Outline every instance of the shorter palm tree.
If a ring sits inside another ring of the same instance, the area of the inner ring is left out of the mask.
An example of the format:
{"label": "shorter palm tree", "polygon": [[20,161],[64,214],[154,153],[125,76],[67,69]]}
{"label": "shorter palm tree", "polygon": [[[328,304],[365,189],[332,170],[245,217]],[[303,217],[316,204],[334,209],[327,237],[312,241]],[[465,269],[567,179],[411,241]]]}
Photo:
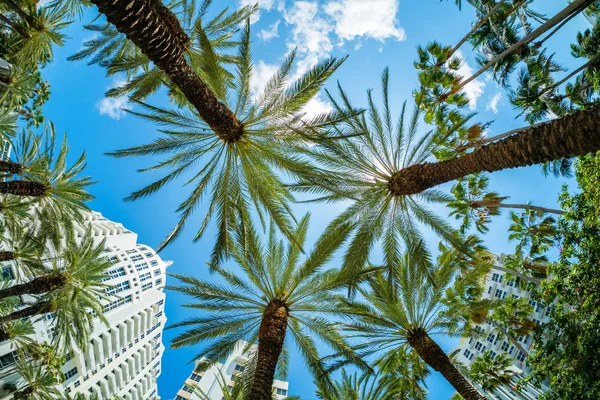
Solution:
{"label": "shorter palm tree", "polygon": [[486,351],[483,355],[476,358],[471,365],[470,374],[473,381],[481,385],[482,389],[486,392],[493,392],[494,390],[502,385],[508,385],[511,381],[515,373],[514,369],[512,367],[512,358],[507,353],[503,353],[493,356],[490,351]]}
{"label": "shorter palm tree", "polygon": [[49,265],[40,264],[36,277],[25,283],[16,285],[0,290],[0,298],[28,295],[38,296],[36,302],[4,316],[0,317],[0,326],[9,322],[23,318],[53,312],[55,328],[53,341],[59,346],[69,346],[74,343],[82,349],[87,347],[87,339],[95,318],[100,318],[104,323],[102,299],[106,298],[105,292],[107,285],[102,282],[106,277],[105,272],[113,264],[105,258],[100,256],[105,246],[104,242],[95,245],[92,234],[88,231],[79,245],[70,240],[57,255],[49,261]]}
{"label": "shorter palm tree", "polygon": [[518,241],[516,248],[516,256],[522,256],[524,251],[528,250],[528,256],[534,257],[544,253],[551,247],[554,242],[557,231],[554,218],[547,216],[542,212],[534,210],[527,210],[519,215],[513,212],[510,215],[512,222],[509,228],[509,240],[513,240]]}
{"label": "shorter palm tree", "polygon": [[338,315],[340,311],[332,292],[344,285],[336,270],[323,270],[324,266],[348,236],[351,229],[351,225],[343,225],[322,235],[304,260],[300,261],[300,248],[304,247],[309,220],[308,214],[300,221],[293,235],[294,243],[286,246],[276,238],[273,226],[270,232],[267,245],[263,247],[253,227],[238,225],[232,255],[241,270],[233,272],[215,264],[210,267],[224,280],[225,285],[185,276],[173,275],[184,283],[170,288],[195,298],[195,302],[185,307],[205,311],[202,316],[189,318],[170,327],[185,327],[189,329],[173,338],[172,347],[177,348],[215,339],[204,351],[202,355],[211,360],[218,360],[227,354],[239,339],[258,344],[253,375],[247,399],[252,400],[270,400],[276,368],[283,374],[287,371],[288,354],[286,348],[286,338],[294,340],[314,377],[330,387],[326,377],[326,368],[319,356],[314,338],[318,338],[335,351],[342,354],[348,359],[362,365],[362,361],[356,357],[336,328],[331,325],[325,317]]}
{"label": "shorter palm tree", "polygon": [[16,364],[17,372],[21,375],[26,385],[18,389],[13,394],[12,400],[54,400],[61,397],[61,393],[55,386],[60,383],[56,376],[41,363],[23,361],[19,360]]}
{"label": "shorter palm tree", "polygon": [[482,400],[483,396],[474,388],[452,363],[447,355],[431,336],[435,334],[446,334],[455,335],[460,332],[458,319],[448,312],[444,300],[446,290],[457,276],[458,268],[456,263],[444,262],[433,265],[424,254],[421,246],[413,246],[400,258],[400,262],[393,267],[398,278],[396,285],[380,272],[368,278],[368,288],[360,288],[360,300],[341,300],[340,308],[352,321],[342,326],[352,337],[363,342],[355,348],[366,355],[373,354],[392,354],[408,346],[416,351],[426,364],[442,374],[447,381],[467,400],[473,399]]}
{"label": "shorter palm tree", "polygon": [[521,298],[508,298],[503,300],[499,300],[492,306],[493,312],[487,320],[499,333],[503,337],[505,337],[520,351],[525,355],[529,353],[518,340],[519,336],[523,337],[529,334],[536,325],[530,318],[533,312],[533,307],[529,304],[527,299]]}

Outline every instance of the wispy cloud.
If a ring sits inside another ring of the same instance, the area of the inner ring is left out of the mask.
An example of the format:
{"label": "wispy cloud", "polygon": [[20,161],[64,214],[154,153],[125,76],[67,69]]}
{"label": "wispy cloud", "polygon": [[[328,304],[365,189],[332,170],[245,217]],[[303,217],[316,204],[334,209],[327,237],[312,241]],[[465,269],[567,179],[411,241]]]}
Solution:
{"label": "wispy cloud", "polygon": [[[476,110],[478,98],[482,96],[484,92],[485,82],[479,79],[476,79],[471,82],[465,86],[464,91],[466,96],[469,101],[469,108],[472,110]],[[461,76],[465,79],[469,78],[475,71],[467,62],[463,55],[460,51],[455,52],[455,56],[461,60],[461,65],[457,72]]]}
{"label": "wispy cloud", "polygon": [[486,106],[486,110],[489,111],[491,110],[494,114],[498,114],[498,106],[500,102],[502,97],[502,93],[501,92],[497,92],[493,97],[492,96]]}
{"label": "wispy cloud", "polygon": [[260,38],[265,41],[269,41],[274,38],[279,36],[278,33],[278,28],[281,21],[277,20],[276,22],[269,26],[269,27],[270,28],[261,30],[258,34],[259,38]]}
{"label": "wispy cloud", "polygon": [[[101,115],[106,115],[111,118],[117,120],[123,118],[126,114],[124,110],[131,109],[131,103],[129,103],[127,96],[122,96],[118,97],[106,97],[99,101],[96,105],[98,110]],[[113,83],[110,87],[120,86],[126,83],[126,82],[119,78],[113,79]]]}

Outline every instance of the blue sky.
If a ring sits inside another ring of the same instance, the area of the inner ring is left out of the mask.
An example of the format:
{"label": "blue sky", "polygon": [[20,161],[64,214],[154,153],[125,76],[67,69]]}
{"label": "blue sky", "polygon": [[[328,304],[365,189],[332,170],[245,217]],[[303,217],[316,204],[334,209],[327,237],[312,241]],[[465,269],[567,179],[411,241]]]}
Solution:
{"label": "blue sky", "polygon": [[[252,28],[253,52],[255,60],[255,86],[259,88],[290,49],[298,47],[300,71],[327,56],[350,56],[326,86],[333,87],[338,79],[358,106],[365,104],[365,90],[373,87],[378,94],[381,71],[390,66],[392,108],[398,111],[404,99],[411,101],[411,91],[416,87],[416,74],[413,67],[417,45],[436,40],[449,45],[458,41],[468,29],[474,13],[467,4],[460,12],[452,0],[397,1],[393,0],[323,0],[317,1],[261,0],[263,8]],[[151,165],[152,160],[108,158],[103,153],[147,142],[156,135],[156,127],[120,111],[118,107],[130,107],[124,99],[106,100],[103,93],[119,79],[107,78],[99,66],[88,67],[84,62],[70,62],[65,59],[81,48],[82,41],[94,35],[82,29],[80,21],[67,28],[69,39],[63,48],[56,49],[54,62],[44,70],[44,77],[51,83],[52,97],[44,109],[46,116],[56,124],[57,131],[67,131],[73,158],[85,149],[88,159],[87,171],[98,183],[91,189],[96,198],[91,207],[138,233],[140,242],[156,247],[178,220],[174,210],[188,192],[177,183],[149,198],[133,203],[124,203],[123,198],[151,181],[155,176],[137,173],[137,169]],[[491,179],[492,189],[509,196],[513,202],[527,202],[550,207],[556,206],[557,193],[565,179],[545,178],[537,167],[495,173]],[[483,121],[495,120],[487,134],[495,135],[522,125],[502,91],[485,76],[467,88],[473,109],[479,112],[478,118]],[[199,209],[196,218],[175,243],[162,252],[162,258],[175,261],[169,272],[211,278],[205,265],[213,245],[214,230],[209,230],[200,242],[192,243],[193,228],[205,210]],[[202,349],[194,348],[167,350],[163,358],[162,375],[159,379],[159,393],[163,399],[172,399],[193,366],[186,363]],[[571,21],[549,44],[560,62],[570,68],[580,63],[569,56],[569,44],[577,32],[590,26],[580,15]],[[313,214],[309,237],[316,238],[329,221],[344,207],[340,205],[299,205],[294,209],[299,216],[309,211]],[[298,357],[293,353],[289,379],[291,392],[309,400],[314,398],[312,380]],[[507,241],[507,219],[505,214],[495,221],[485,240],[491,251],[508,253],[515,247]],[[189,311],[179,306],[187,300],[176,293],[168,293],[166,311],[170,323],[189,316]],[[428,382],[431,399],[448,399],[454,390],[437,374],[432,374]],[[567,3],[563,0],[538,0],[538,10],[552,15]],[[239,7],[240,0],[214,1],[212,11],[219,11],[224,7]],[[465,58],[465,75],[475,66],[472,55],[465,46],[462,53]],[[322,96],[312,100],[311,111],[329,107]],[[438,338],[446,351],[455,347],[458,341],[445,338]],[[166,104],[164,93],[158,93],[151,99],[150,104]],[[91,8],[82,19],[88,24],[97,14]],[[176,332],[164,331],[165,346]],[[449,210],[442,208],[435,211],[446,217]],[[432,245],[438,241],[430,234]],[[242,0],[247,4],[256,0]]]}

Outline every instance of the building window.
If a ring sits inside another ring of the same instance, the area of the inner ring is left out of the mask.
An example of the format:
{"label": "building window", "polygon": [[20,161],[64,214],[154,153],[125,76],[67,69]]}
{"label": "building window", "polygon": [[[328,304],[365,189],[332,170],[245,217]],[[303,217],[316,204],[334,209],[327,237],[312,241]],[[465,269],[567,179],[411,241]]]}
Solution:
{"label": "building window", "polygon": [[158,266],[158,264],[159,264],[157,260],[151,260],[150,262],[151,266]]}
{"label": "building window", "polygon": [[543,310],[543,306],[541,302],[538,302],[536,306],[535,311],[536,313],[541,311]]}
{"label": "building window", "polygon": [[142,286],[142,291],[145,291],[151,288],[152,288],[152,282],[148,282],[150,283],[147,283],[143,285]]}
{"label": "building window", "polygon": [[517,354],[517,359],[519,362],[523,362],[525,360],[526,356],[522,351],[519,351],[518,356]]}
{"label": "building window", "polygon": [[147,247],[143,246],[138,246],[138,248],[140,251],[144,251],[148,250]]}
{"label": "building window", "polygon": [[492,358],[492,359],[496,357],[497,353],[491,350],[490,349],[490,354]]}
{"label": "building window", "polygon": [[143,259],[142,255],[137,254],[130,257],[131,261],[139,261]]}
{"label": "building window", "polygon": [[501,349],[503,352],[507,352],[509,347],[509,343],[505,341],[504,341],[501,346]]}
{"label": "building window", "polygon": [[200,382],[201,378],[201,376],[195,373],[192,373],[192,374],[190,378],[191,380],[196,382]]}
{"label": "building window", "polygon": [[287,396],[287,390],[283,389],[277,388],[277,395],[280,395]]}
{"label": "building window", "polygon": [[549,305],[551,306],[548,306],[546,310],[544,315],[546,316],[546,317],[550,315],[550,313],[554,310],[554,306],[553,305]]}
{"label": "building window", "polygon": [[139,272],[149,269],[148,264],[146,262],[142,262],[135,265],[136,270]]}
{"label": "building window", "polygon": [[487,293],[490,294],[491,294],[493,288],[491,287],[493,286],[490,286]]}
{"label": "building window", "polygon": [[118,257],[117,256],[113,256],[107,259],[107,260],[112,263],[115,263],[119,261]]}
{"label": "building window", "polygon": [[102,279],[102,283],[103,282],[120,277],[125,276],[126,274],[125,270],[123,267],[119,267],[105,272],[105,275],[109,275],[106,278]]}
{"label": "building window", "polygon": [[122,291],[127,290],[131,288],[130,285],[129,281],[125,281],[112,286],[113,287],[105,288],[105,292],[111,295],[122,292]]}
{"label": "building window", "polygon": [[148,252],[144,254],[147,258],[151,258],[154,257],[154,254],[150,253],[152,252]]}
{"label": "building window", "polygon": [[473,340],[473,338],[472,336],[469,340],[469,344],[472,344]]}
{"label": "building window", "polygon": [[492,277],[492,281],[497,282],[502,282],[502,275],[497,273],[493,273]]}
{"label": "building window", "polygon": [[489,333],[488,338],[487,336],[487,341],[491,343],[493,343],[495,339],[495,335],[493,333]]}
{"label": "building window", "polygon": [[503,294],[503,291],[500,289],[496,289],[495,296],[496,297],[501,299]]}
{"label": "building window", "polygon": [[104,311],[105,313],[114,309],[124,304],[133,302],[132,301],[132,297],[133,296],[129,295],[127,296],[119,299],[108,304],[104,306]]}
{"label": "building window", "polygon": [[141,274],[139,279],[141,283],[151,278],[151,274],[150,272],[146,272],[148,273]]}
{"label": "building window", "polygon": [[509,354],[512,355],[514,351],[515,347],[513,346],[512,345],[509,351]]}
{"label": "building window", "polygon": [[468,359],[471,353],[469,349],[465,349],[464,352],[464,356]]}
{"label": "building window", "polygon": [[481,351],[482,347],[483,346],[481,342],[477,341],[476,345],[475,346],[476,350]]}
{"label": "building window", "polygon": [[513,294],[512,297],[512,299],[517,299],[520,297],[517,295]]}
{"label": "building window", "polygon": [[65,376],[65,380],[67,380],[77,375],[77,369],[76,367],[66,372],[64,376]]}
{"label": "building window", "polygon": [[184,391],[189,393],[193,393],[193,389],[185,385],[184,385],[182,389]]}
{"label": "building window", "polygon": [[243,365],[236,364],[234,368],[235,371],[239,372],[243,372],[245,370],[245,366]]}
{"label": "building window", "polygon": [[510,287],[514,287],[515,286],[515,282],[516,282],[514,278],[509,280],[508,280],[506,284],[506,285]]}
{"label": "building window", "polygon": [[535,308],[536,306],[536,301],[532,300],[530,300],[528,301],[531,306]]}
{"label": "building window", "polygon": [[15,363],[17,359],[18,355],[17,351],[13,351],[11,352],[6,354],[0,357],[0,370],[5,368]]}
{"label": "building window", "polygon": [[183,397],[179,395],[177,395],[175,399],[176,400],[188,400]]}
{"label": "building window", "polygon": [[3,278],[8,280],[12,280],[15,278],[14,275],[12,268],[9,266],[6,266],[2,267],[2,276]]}
{"label": "building window", "polygon": [[162,284],[162,278],[160,278],[155,281],[155,285],[158,286]]}
{"label": "building window", "polygon": [[74,387],[76,388],[80,386],[80,381],[78,380],[74,383]]}

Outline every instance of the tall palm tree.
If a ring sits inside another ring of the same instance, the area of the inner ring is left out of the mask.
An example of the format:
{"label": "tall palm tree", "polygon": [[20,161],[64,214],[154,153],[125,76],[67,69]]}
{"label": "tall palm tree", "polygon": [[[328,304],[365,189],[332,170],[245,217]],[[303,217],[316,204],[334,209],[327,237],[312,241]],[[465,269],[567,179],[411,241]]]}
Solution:
{"label": "tall palm tree", "polygon": [[[444,204],[451,200],[450,196],[436,189],[431,189],[405,196],[397,194],[403,189],[394,184],[396,175],[411,165],[417,165],[429,158],[436,147],[431,133],[420,136],[418,130],[420,113],[417,107],[410,118],[406,117],[406,104],[404,104],[397,124],[393,124],[389,101],[389,74],[387,68],[382,74],[382,95],[383,111],[376,106],[371,91],[367,92],[368,106],[367,115],[356,115],[335,128],[337,135],[351,134],[356,136],[347,141],[332,141],[308,148],[299,149],[310,156],[321,170],[301,177],[292,187],[297,191],[322,196],[309,200],[325,202],[351,200],[349,207],[330,223],[328,229],[336,229],[343,224],[354,223],[354,236],[344,256],[343,273],[353,282],[365,264],[376,242],[382,238],[386,266],[396,265],[400,254],[400,243],[423,239],[419,225],[424,225],[445,239],[460,246],[450,225],[426,207],[428,203]],[[339,114],[350,114],[354,108],[340,87],[341,102],[328,95],[334,108]]]}
{"label": "tall palm tree", "polygon": [[536,325],[531,319],[533,309],[526,299],[521,298],[511,299],[507,298],[499,301],[492,307],[493,313],[488,317],[487,321],[497,330],[499,335],[506,338],[520,351],[526,355],[529,353],[518,340],[518,336],[527,336]]}
{"label": "tall palm tree", "polygon": [[[169,90],[169,98],[184,106],[187,102],[180,90],[169,79],[168,75],[150,62],[147,56],[142,53],[136,45],[109,23],[84,25],[84,28],[95,33],[95,37],[85,42],[82,50],[71,56],[69,60],[89,60],[88,65],[98,64],[106,68],[107,75],[124,74],[127,78],[127,83],[109,90],[106,95],[116,97],[126,95],[137,101],[142,101],[165,84]],[[209,19],[208,13],[213,0],[204,0],[200,3],[192,2],[183,5],[180,1],[169,2],[166,6],[176,14],[184,31],[190,38],[190,46],[187,50],[186,57],[192,69],[204,80],[204,69],[210,52],[205,51],[205,38],[217,51],[217,59],[226,65],[239,61],[237,57],[224,52],[237,46],[238,41],[234,34],[242,23],[256,11],[257,7],[245,6],[230,12],[224,11]]]}
{"label": "tall palm tree", "polygon": [[316,394],[317,398],[323,400],[351,399],[354,400],[390,400],[397,399],[398,395],[397,391],[382,383],[380,376],[366,373],[360,376],[356,373],[352,374],[343,369],[341,373],[341,380],[334,382],[334,390],[322,389],[318,390]]}
{"label": "tall palm tree", "polygon": [[25,385],[13,393],[12,400],[53,400],[61,397],[61,392],[55,387],[59,382],[57,378],[53,375],[51,371],[46,368],[40,363],[21,361],[16,362],[17,371],[24,380]]}
{"label": "tall palm tree", "polygon": [[217,264],[227,256],[231,245],[231,228],[239,218],[246,218],[253,207],[261,222],[271,218],[282,232],[291,237],[292,218],[290,211],[291,196],[283,182],[277,167],[289,173],[308,172],[313,166],[289,151],[293,144],[302,141],[318,142],[323,139],[319,129],[342,118],[340,114],[324,114],[306,119],[302,109],[319,90],[329,76],[338,68],[342,61],[331,59],[321,62],[288,86],[288,81],[295,58],[295,51],[290,54],[256,99],[252,101],[253,94],[250,89],[252,62],[250,51],[250,29],[248,24],[243,28],[234,80],[224,73],[209,42],[204,43],[206,52],[212,54],[213,64],[203,72],[207,83],[223,104],[233,107],[239,122],[245,127],[240,137],[216,135],[202,115],[188,110],[162,108],[139,103],[143,111],[131,113],[161,125],[160,137],[147,144],[110,153],[116,157],[163,155],[168,157],[143,171],[168,171],[163,177],[129,196],[126,200],[136,200],[155,193],[169,183],[185,176],[185,185],[192,186],[190,196],[179,205],[180,220],[158,248],[160,250],[178,236],[203,198],[208,196],[211,202],[194,239],[199,240],[211,220],[216,222],[219,231],[212,255],[212,263]]}
{"label": "tall palm tree", "polygon": [[482,174],[474,174],[458,181],[451,190],[455,198],[447,204],[453,211],[449,214],[454,216],[458,219],[462,217],[461,232],[465,232],[471,225],[474,221],[476,230],[483,233],[488,230],[487,224],[490,220],[491,216],[499,215],[502,208],[532,210],[544,213],[548,213],[560,215],[564,214],[563,210],[559,210],[527,204],[518,204],[504,202],[510,197],[502,196],[496,192],[492,192],[488,190],[489,184],[489,178]]}
{"label": "tall palm tree", "polygon": [[314,338],[318,338],[334,350],[356,363],[362,363],[354,354],[336,328],[329,323],[325,316],[336,316],[339,312],[333,292],[344,284],[336,270],[323,270],[324,266],[347,237],[351,227],[346,225],[322,235],[304,259],[300,260],[300,247],[304,246],[310,217],[304,216],[293,234],[296,242],[286,246],[275,237],[274,229],[270,231],[267,245],[263,247],[256,233],[251,226],[239,226],[232,255],[241,270],[233,272],[215,264],[211,267],[225,283],[219,284],[181,275],[173,275],[184,284],[170,289],[187,294],[196,300],[186,307],[204,311],[203,315],[187,319],[170,327],[187,327],[189,329],[173,338],[172,347],[177,348],[215,339],[201,354],[211,360],[217,360],[228,353],[239,339],[258,344],[253,375],[247,399],[254,400],[271,400],[273,378],[277,369],[284,374],[287,370],[288,357],[286,348],[290,340],[294,341],[313,375],[327,385],[326,368],[319,356]]}
{"label": "tall palm tree", "polygon": [[497,388],[503,385],[508,385],[511,381],[515,373],[515,372],[512,368],[512,358],[506,353],[500,353],[494,357],[488,350],[483,355],[476,358],[471,365],[470,374],[473,381],[481,385],[482,389],[486,392],[492,392]]}
{"label": "tall palm tree", "polygon": [[397,284],[392,283],[381,272],[369,277],[367,287],[360,287],[358,299],[347,299],[341,300],[340,308],[351,320],[342,326],[354,339],[361,341],[356,350],[364,354],[392,354],[407,346],[415,350],[425,363],[438,372],[466,399],[484,399],[453,364],[441,347],[432,339],[433,334],[459,334],[460,328],[458,321],[447,309],[444,300],[446,290],[457,276],[458,268],[456,263],[444,262],[433,265],[423,256],[421,247],[408,250],[394,267],[399,278]]}
{"label": "tall palm tree", "polygon": [[67,157],[69,150],[65,134],[60,145],[56,144],[56,134],[53,124],[48,123],[43,134],[36,134],[29,130],[25,130],[20,133],[14,143],[14,161],[7,161],[1,165],[2,171],[7,173],[8,180],[0,182],[0,194],[18,196],[26,200],[32,201],[34,205],[31,210],[39,226],[37,232],[43,236],[52,240],[56,247],[60,241],[62,236],[73,232],[73,223],[81,220],[81,213],[89,208],[84,203],[94,198],[87,191],[88,186],[93,184],[89,176],[80,176],[86,165],[84,152],[70,167],[67,163]]}
{"label": "tall palm tree", "polygon": [[86,348],[89,334],[96,317],[104,322],[102,300],[107,298],[105,293],[108,288],[102,281],[106,277],[105,272],[113,264],[105,258],[100,256],[105,247],[103,241],[95,245],[92,234],[86,234],[81,242],[77,244],[69,242],[50,259],[48,265],[40,264],[31,280],[0,290],[0,298],[28,295],[33,295],[37,297],[37,301],[9,314],[0,317],[0,325],[23,318],[53,312],[53,322],[55,329],[53,340],[59,347],[75,344],[81,348]]}

